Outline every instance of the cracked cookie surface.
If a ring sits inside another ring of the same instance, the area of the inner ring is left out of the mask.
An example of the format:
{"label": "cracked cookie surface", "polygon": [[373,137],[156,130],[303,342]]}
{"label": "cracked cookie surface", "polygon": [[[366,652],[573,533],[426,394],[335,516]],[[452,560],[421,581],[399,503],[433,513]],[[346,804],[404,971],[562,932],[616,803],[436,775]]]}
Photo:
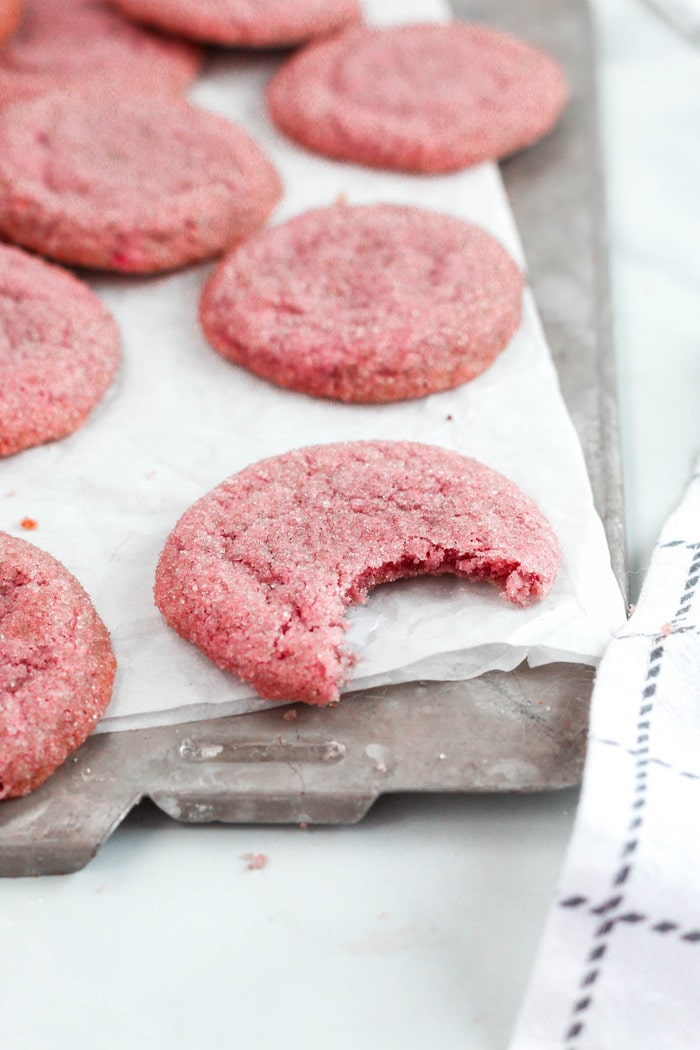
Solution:
{"label": "cracked cookie surface", "polygon": [[88,286],[69,273],[12,247],[0,245],[0,456],[5,456],[35,445],[70,434],[80,427],[111,384],[119,364],[119,330],[111,314]]}
{"label": "cracked cookie surface", "polygon": [[536,141],[552,129],[569,98],[563,71],[548,55],[518,39],[486,26],[456,22],[407,25],[386,29],[358,28],[309,46],[286,63],[269,84],[267,98],[270,115],[281,130],[302,145],[327,156],[374,167],[411,172],[436,173],[452,171],[485,161],[502,158]]}
{"label": "cracked cookie surface", "polygon": [[14,242],[69,264],[132,273],[146,273],[171,269],[214,256],[258,228],[265,221],[281,194],[281,183],[272,163],[248,135],[231,122],[177,98],[131,97],[105,90],[97,99],[75,90],[8,107],[0,124],[0,232]]}
{"label": "cracked cookie surface", "polygon": [[460,385],[484,371],[506,346],[520,324],[523,275],[499,243],[484,230],[452,217],[423,209],[382,204],[354,207],[339,205],[307,212],[281,225],[259,232],[222,260],[206,284],[200,303],[200,318],[207,340],[225,357],[287,388],[342,401],[383,402],[419,397]]}
{"label": "cracked cookie surface", "polygon": [[0,107],[19,100],[32,98],[77,82],[91,81],[93,92],[99,93],[107,80],[116,80],[127,94],[138,87],[159,93],[182,91],[195,77],[201,61],[201,54],[197,48],[179,41],[159,36],[131,23],[117,12],[108,0],[26,0],[21,25],[0,53]]}
{"label": "cracked cookie surface", "polygon": [[183,515],[165,544],[156,573],[155,600],[169,625],[207,654],[216,664],[250,682],[262,697],[326,704],[337,699],[356,659],[344,644],[347,606],[364,602],[372,587],[404,577],[446,573],[496,583],[508,601],[524,606],[548,595],[561,558],[554,531],[533,502],[504,476],[474,460],[441,448],[410,442],[362,441],[302,448],[250,466],[205,495]]}
{"label": "cracked cookie surface", "polygon": [[337,31],[360,19],[361,11],[359,0],[247,0],[115,0],[118,7],[130,17],[189,39],[229,46],[250,47],[287,47]]}
{"label": "cracked cookie surface", "polygon": [[39,786],[86,739],[110,701],[116,665],[108,633],[81,584],[55,559],[32,544],[0,532],[0,799],[21,796]]}

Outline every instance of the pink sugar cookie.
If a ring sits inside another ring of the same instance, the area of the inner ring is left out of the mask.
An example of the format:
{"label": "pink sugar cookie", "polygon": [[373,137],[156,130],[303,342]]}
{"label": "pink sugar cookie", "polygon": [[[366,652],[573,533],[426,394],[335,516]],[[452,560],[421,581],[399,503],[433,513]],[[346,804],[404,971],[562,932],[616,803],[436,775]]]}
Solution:
{"label": "pink sugar cookie", "polygon": [[306,147],[331,157],[380,168],[429,173],[446,172],[505,156],[533,143],[552,129],[566,103],[568,91],[562,70],[549,56],[514,37],[483,25],[456,23],[407,25],[386,29],[357,28],[303,50],[288,61],[270,83],[267,98],[271,116],[282,131]]}
{"label": "pink sugar cookie", "polygon": [[113,379],[119,364],[119,330],[112,316],[88,286],[70,274],[14,248],[0,244],[0,457],[72,433],[82,425],[93,407],[100,401]]}
{"label": "pink sugar cookie", "polygon": [[3,45],[15,31],[20,21],[24,4],[24,0],[0,0],[0,45]]}
{"label": "pink sugar cookie", "polygon": [[356,659],[344,645],[346,607],[364,601],[372,587],[404,577],[448,573],[496,583],[509,601],[522,606],[545,597],[553,584],[561,553],[552,529],[535,504],[508,479],[476,461],[438,447],[406,442],[366,441],[303,448],[258,463],[229,478],[193,505],[181,518],[165,544],[156,572],[155,599],[168,624],[220,666],[251,683],[263,698],[297,700],[323,705],[336,700]]}
{"label": "pink sugar cookie", "polygon": [[104,93],[97,99],[78,91],[52,95],[6,108],[0,125],[0,231],[7,239],[61,261],[82,266],[134,273],[168,270],[217,255],[264,223],[282,191],[279,176],[261,149],[237,126],[182,99]]}
{"label": "pink sugar cookie", "polygon": [[0,52],[0,107],[18,100],[32,98],[76,82],[91,81],[93,93],[99,93],[106,80],[114,80],[127,92],[147,89],[162,93],[182,90],[194,79],[201,61],[200,51],[191,45],[165,38],[134,25],[117,12],[107,0],[27,0],[21,25],[9,44]]}
{"label": "pink sugar cookie", "polygon": [[357,207],[339,205],[306,213],[282,225],[259,232],[222,260],[205,286],[200,305],[201,324],[208,340],[223,356],[283,386],[315,395],[347,401],[382,402],[418,397],[459,385],[481,373],[507,345],[520,323],[523,276],[501,245],[485,231],[452,217],[423,209],[380,204]]}
{"label": "pink sugar cookie", "polygon": [[88,736],[109,703],[116,667],[108,633],[82,586],[56,559],[27,542],[0,532],[0,799],[24,795],[40,785]]}
{"label": "pink sugar cookie", "polygon": [[360,0],[114,0],[127,16],[189,39],[225,45],[256,48],[289,46],[337,31],[359,20],[361,16]]}

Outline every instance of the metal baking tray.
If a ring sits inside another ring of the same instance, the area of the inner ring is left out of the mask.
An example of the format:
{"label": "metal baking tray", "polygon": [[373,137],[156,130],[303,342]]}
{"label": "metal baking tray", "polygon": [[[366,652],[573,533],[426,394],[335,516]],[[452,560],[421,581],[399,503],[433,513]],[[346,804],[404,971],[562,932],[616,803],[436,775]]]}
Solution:
{"label": "metal baking tray", "polygon": [[[351,702],[326,710],[297,705],[241,716],[92,737],[36,793],[0,804],[0,876],[68,873],[84,866],[137,802],[146,796],[173,818],[188,822],[348,823],[360,820],[378,796],[387,792],[528,791],[563,788],[579,782],[583,764],[593,669],[561,662],[536,669],[523,666],[511,672],[492,672],[466,682],[419,682],[355,693]],[[566,67],[574,101],[553,136],[502,164],[502,172],[526,250],[530,277],[560,378],[563,392],[583,446],[597,507],[605,526],[616,574],[624,588],[624,533],[615,377],[610,321],[597,106],[591,24],[586,0],[457,0],[452,6],[459,17],[486,21],[516,33],[551,52]]]}

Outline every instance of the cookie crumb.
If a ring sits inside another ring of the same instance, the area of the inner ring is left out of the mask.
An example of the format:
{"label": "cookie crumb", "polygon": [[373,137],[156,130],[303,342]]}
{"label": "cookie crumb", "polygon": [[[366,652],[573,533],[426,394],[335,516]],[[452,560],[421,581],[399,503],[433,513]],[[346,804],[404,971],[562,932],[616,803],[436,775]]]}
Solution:
{"label": "cookie crumb", "polygon": [[26,530],[31,531],[35,530],[38,526],[38,522],[34,519],[29,517],[24,517],[20,523],[21,527]]}
{"label": "cookie crumb", "polygon": [[308,828],[308,822],[302,820],[299,824],[299,828],[302,830],[307,830]]}
{"label": "cookie crumb", "polygon": [[295,720],[297,717],[297,712],[295,708],[291,708],[284,712],[282,716],[284,720],[289,721]]}
{"label": "cookie crumb", "polygon": [[262,870],[267,864],[269,860],[268,856],[262,853],[256,854],[252,852],[249,852],[243,855],[243,859],[247,861],[247,870],[251,871],[256,870]]}
{"label": "cookie crumb", "polygon": [[671,623],[665,622],[661,628],[660,633],[665,636],[671,635],[671,634],[675,633],[675,628]]}
{"label": "cookie crumb", "polygon": [[448,414],[446,417],[446,421],[450,422],[453,421],[453,416],[452,414]]}

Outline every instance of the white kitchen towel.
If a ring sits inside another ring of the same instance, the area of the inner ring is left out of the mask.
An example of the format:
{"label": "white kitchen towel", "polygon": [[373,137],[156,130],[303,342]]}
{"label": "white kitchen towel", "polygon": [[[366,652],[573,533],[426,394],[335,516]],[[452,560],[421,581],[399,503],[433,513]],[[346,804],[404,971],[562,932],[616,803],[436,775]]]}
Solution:
{"label": "white kitchen towel", "polygon": [[700,41],[700,0],[650,0],[653,6],[683,33]]}
{"label": "white kitchen towel", "polygon": [[670,518],[656,546],[641,597],[632,617],[611,643],[600,667],[593,695],[589,747],[579,810],[565,862],[557,904],[553,906],[510,1050],[697,1050],[700,1040],[700,626],[700,463],[680,507]]}

